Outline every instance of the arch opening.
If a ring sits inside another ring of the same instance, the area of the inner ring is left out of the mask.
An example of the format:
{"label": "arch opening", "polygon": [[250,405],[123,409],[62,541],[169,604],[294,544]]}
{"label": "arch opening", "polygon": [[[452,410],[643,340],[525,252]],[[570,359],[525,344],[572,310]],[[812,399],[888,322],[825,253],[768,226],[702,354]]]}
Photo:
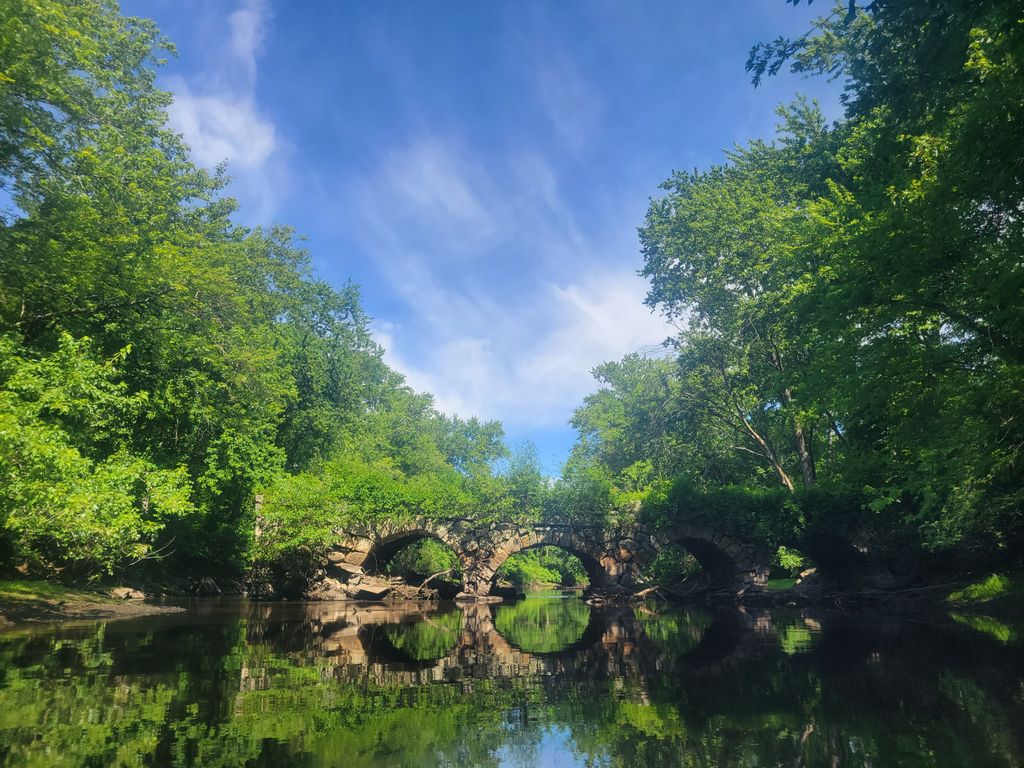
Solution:
{"label": "arch opening", "polygon": [[540,544],[524,548],[512,554],[499,566],[491,580],[493,584],[525,590],[548,587],[567,589],[583,589],[600,581],[601,567],[597,559],[587,553],[557,545]]}
{"label": "arch opening", "polygon": [[772,590],[780,590],[792,588],[802,583],[805,579],[814,577],[818,572],[818,564],[803,549],[781,544],[772,556],[769,567],[768,576],[765,586]]}
{"label": "arch opening", "polygon": [[684,548],[695,559],[704,575],[713,582],[723,582],[732,581],[737,575],[737,566],[735,560],[721,547],[705,539],[693,537],[683,537],[677,540],[677,544]]}
{"label": "arch opening", "polygon": [[652,583],[667,587],[684,587],[707,577],[705,572],[699,560],[687,549],[681,543],[669,542],[661,547],[654,558],[644,569],[644,576],[650,579]]}
{"label": "arch opening", "polygon": [[800,547],[815,563],[822,578],[842,589],[854,589],[864,587],[891,586],[892,575],[880,563],[875,562],[849,539],[833,534],[814,533],[806,536],[800,541]]}
{"label": "arch opening", "polygon": [[428,576],[446,568],[460,569],[461,565],[457,552],[447,543],[431,532],[418,530],[399,533],[382,540],[369,552],[363,566],[364,570],[369,573],[403,576]]}
{"label": "arch opening", "polygon": [[415,530],[402,532],[382,540],[369,552],[363,564],[363,571],[369,575],[400,579],[411,586],[418,586],[429,580],[429,586],[437,591],[440,597],[452,597],[461,590],[462,563],[458,553],[452,546],[430,531]]}

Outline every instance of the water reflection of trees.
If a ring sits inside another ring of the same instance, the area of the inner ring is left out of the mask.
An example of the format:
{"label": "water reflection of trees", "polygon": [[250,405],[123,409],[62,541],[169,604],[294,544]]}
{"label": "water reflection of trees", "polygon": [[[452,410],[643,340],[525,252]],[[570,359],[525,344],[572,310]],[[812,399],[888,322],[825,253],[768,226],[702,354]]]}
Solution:
{"label": "water reflection of trees", "polygon": [[459,635],[462,627],[462,612],[456,611],[437,616],[424,616],[419,620],[385,627],[384,631],[388,640],[395,649],[403,652],[416,661],[433,660],[448,656],[459,639]]}
{"label": "water reflection of trees", "polygon": [[[175,617],[12,637],[0,643],[0,742],[5,766],[435,765],[496,765],[498,750],[536,751],[553,725],[566,730],[576,753],[600,765],[714,766],[793,765],[1021,766],[1022,749],[1021,650],[973,636],[898,623],[796,615],[625,610],[590,611],[581,639],[555,653],[533,655],[501,634],[500,613],[486,605],[455,612],[378,606],[366,610],[340,605],[253,608],[197,626]],[[536,626],[531,609],[513,626]]]}
{"label": "water reflection of trees", "polygon": [[495,613],[494,624],[496,630],[512,645],[526,652],[542,654],[563,652],[573,647],[583,639],[591,620],[591,608],[581,600],[537,598],[521,600],[512,604],[498,606]]}

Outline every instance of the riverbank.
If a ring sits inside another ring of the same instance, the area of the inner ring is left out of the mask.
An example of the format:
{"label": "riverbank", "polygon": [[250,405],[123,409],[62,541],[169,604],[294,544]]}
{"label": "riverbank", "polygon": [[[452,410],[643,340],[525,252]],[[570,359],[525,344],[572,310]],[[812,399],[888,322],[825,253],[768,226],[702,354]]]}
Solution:
{"label": "riverbank", "polygon": [[125,599],[100,590],[68,587],[50,582],[34,580],[0,580],[0,628],[26,623],[38,623],[77,619],[81,620],[114,619],[182,612],[184,608],[150,602],[142,598],[141,593],[136,593],[135,599]]}
{"label": "riverbank", "polygon": [[992,636],[1003,642],[1017,642],[1024,639],[1024,572],[997,573],[952,583],[924,585],[902,589],[887,590],[875,589],[830,591],[826,589],[776,588],[769,584],[765,588],[706,592],[697,599],[713,605],[738,604],[753,607],[782,608],[798,608],[813,607],[845,613],[894,615],[909,619],[943,623],[955,622]]}

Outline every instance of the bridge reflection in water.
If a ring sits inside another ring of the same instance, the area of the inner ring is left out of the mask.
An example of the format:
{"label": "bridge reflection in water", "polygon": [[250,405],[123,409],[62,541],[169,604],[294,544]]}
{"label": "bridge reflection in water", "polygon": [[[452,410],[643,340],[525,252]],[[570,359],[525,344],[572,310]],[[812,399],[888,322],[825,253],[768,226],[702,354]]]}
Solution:
{"label": "bridge reflection in water", "polygon": [[1006,626],[988,635],[958,625],[943,627],[888,619],[794,611],[707,610],[661,606],[595,609],[577,599],[527,600],[512,605],[402,606],[337,603],[257,603],[223,600],[200,601],[187,613],[114,622],[29,628],[0,635],[0,763],[15,766],[171,766],[212,768],[296,766],[302,768],[567,765],[576,766],[818,766],[876,768],[880,766],[1022,768],[1024,758],[1024,648]]}
{"label": "bridge reflection in water", "polygon": [[[474,604],[440,607],[428,604],[315,603],[297,606],[305,615],[295,617],[289,633],[282,634],[280,612],[267,605],[255,605],[250,612],[247,637],[249,644],[269,643],[276,652],[300,651],[320,658],[323,672],[339,680],[368,679],[382,685],[420,685],[435,682],[544,676],[571,679],[619,678],[640,681],[663,675],[698,677],[720,674],[757,653],[759,644],[773,630],[770,614],[746,611],[662,613],[646,608],[592,608],[578,599],[528,599],[505,605]],[[242,688],[260,687],[260,681],[243,670]],[[806,633],[816,632],[819,624],[810,618],[803,626]]]}

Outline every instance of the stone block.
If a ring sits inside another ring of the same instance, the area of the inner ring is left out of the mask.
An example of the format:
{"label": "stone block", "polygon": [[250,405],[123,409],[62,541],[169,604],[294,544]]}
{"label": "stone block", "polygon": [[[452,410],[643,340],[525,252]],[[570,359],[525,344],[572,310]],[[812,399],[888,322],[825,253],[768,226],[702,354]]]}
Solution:
{"label": "stone block", "polygon": [[[348,562],[346,561],[341,561],[330,564],[335,568],[351,576],[356,575],[361,575],[363,571],[362,565]],[[361,556],[365,558],[365,555],[359,555]]]}
{"label": "stone block", "polygon": [[346,555],[344,562],[352,566],[362,566],[368,558],[369,554],[368,552],[353,551]]}

